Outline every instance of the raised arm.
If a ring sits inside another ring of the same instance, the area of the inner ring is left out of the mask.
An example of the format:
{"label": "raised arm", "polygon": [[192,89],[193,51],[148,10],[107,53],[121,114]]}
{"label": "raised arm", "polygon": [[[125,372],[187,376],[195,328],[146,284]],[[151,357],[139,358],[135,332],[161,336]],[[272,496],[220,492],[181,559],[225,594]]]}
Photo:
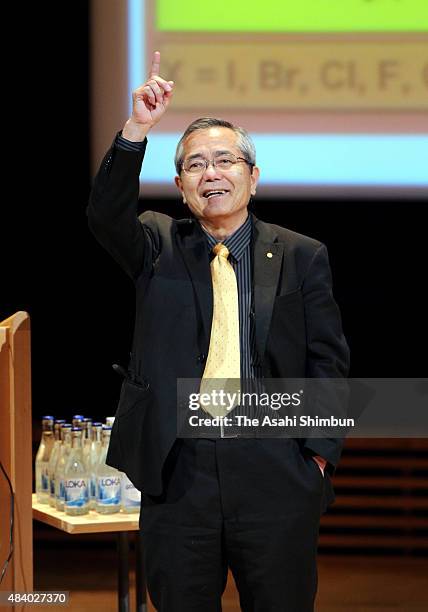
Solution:
{"label": "raised arm", "polygon": [[134,150],[118,147],[118,136],[104,158],[95,178],[90,196],[87,212],[89,226],[99,243],[106,249],[129,276],[136,280],[143,271],[149,269],[157,248],[157,236],[139,220],[137,215],[139,192],[139,176],[147,142],[146,137],[151,128],[161,119],[171,100],[174,83],[159,76],[160,62],[160,53],[155,51],[147,81],[133,92],[133,105],[132,114],[125,124],[121,134],[122,138],[141,145]]}
{"label": "raised arm", "polygon": [[143,141],[149,131],[161,118],[167,109],[172,97],[174,84],[173,81],[167,81],[159,76],[160,66],[160,52],[154,52],[149,76],[147,81],[133,92],[133,107],[132,114],[123,128],[122,135],[126,139],[134,142]]}

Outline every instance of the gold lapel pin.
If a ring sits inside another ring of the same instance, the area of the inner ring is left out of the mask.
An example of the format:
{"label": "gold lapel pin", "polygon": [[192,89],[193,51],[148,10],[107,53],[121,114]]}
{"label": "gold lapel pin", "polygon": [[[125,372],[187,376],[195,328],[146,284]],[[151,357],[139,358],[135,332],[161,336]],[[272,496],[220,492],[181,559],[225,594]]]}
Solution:
{"label": "gold lapel pin", "polygon": [[272,252],[267,252],[266,255],[268,258],[272,258],[273,256]]}

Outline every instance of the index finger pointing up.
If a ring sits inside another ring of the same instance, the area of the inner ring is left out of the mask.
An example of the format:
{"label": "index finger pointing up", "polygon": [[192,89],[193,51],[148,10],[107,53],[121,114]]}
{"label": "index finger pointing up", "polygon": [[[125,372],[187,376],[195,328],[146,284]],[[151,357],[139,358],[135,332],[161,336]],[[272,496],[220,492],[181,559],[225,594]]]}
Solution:
{"label": "index finger pointing up", "polygon": [[150,72],[150,76],[152,76],[159,75],[160,67],[160,53],[159,51],[155,51],[153,55],[152,63]]}

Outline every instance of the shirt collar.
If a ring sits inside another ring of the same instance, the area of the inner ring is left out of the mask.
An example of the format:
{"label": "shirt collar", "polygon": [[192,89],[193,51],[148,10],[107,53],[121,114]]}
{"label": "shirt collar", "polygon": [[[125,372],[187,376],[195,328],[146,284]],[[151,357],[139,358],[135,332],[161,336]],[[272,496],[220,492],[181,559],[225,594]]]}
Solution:
{"label": "shirt collar", "polygon": [[238,262],[244,253],[250,242],[251,238],[252,226],[251,215],[248,214],[246,221],[234,232],[224,240],[220,241],[215,238],[201,225],[201,227],[204,231],[207,239],[210,250],[218,243],[221,242],[227,247],[231,256]]}

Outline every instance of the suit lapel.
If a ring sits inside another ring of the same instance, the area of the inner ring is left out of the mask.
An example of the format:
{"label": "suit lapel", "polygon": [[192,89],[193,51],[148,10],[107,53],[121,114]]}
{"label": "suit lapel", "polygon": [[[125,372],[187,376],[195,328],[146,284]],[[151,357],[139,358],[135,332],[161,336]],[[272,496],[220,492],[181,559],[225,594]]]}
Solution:
{"label": "suit lapel", "polygon": [[213,296],[208,247],[206,238],[198,222],[194,220],[183,220],[178,222],[178,230],[177,241],[192,283],[195,296],[195,302],[198,313],[198,320],[202,322],[202,329],[197,332],[202,333],[203,339],[203,345],[207,350],[211,331],[211,326],[213,306]]}
{"label": "suit lapel", "polygon": [[273,306],[278,284],[283,258],[284,242],[278,242],[278,235],[272,226],[259,220],[253,215],[252,253],[253,257],[253,281],[256,335],[256,343],[259,356],[262,361],[263,359],[272,316]]}

